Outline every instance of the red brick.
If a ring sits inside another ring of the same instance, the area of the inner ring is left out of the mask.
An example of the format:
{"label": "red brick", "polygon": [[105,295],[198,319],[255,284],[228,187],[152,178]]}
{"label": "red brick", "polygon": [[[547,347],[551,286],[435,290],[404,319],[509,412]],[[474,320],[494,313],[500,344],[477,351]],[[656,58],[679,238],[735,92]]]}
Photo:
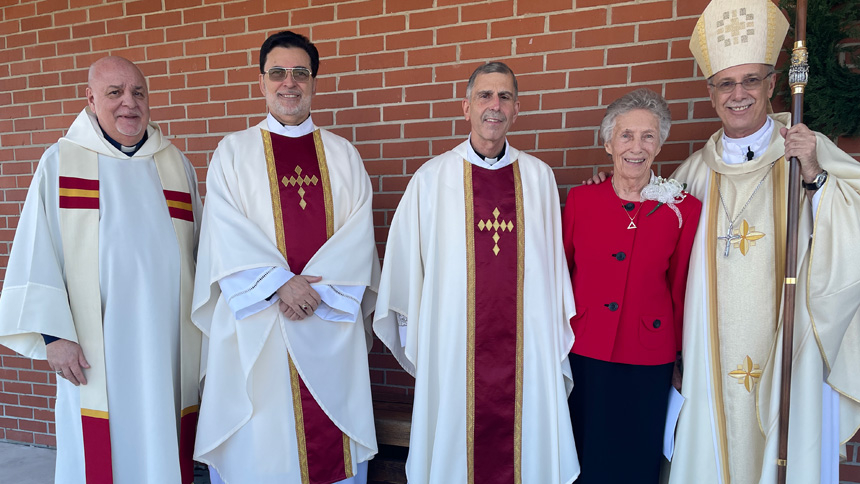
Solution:
{"label": "red brick", "polygon": [[[3,367],[8,368],[13,368],[27,370],[32,369],[32,364],[30,359],[19,356],[3,356]],[[20,133],[22,134],[8,135],[2,135],[2,144],[7,146],[12,145],[22,145],[29,144],[29,134]],[[8,164],[3,164],[4,171]]]}
{"label": "red brick", "polygon": [[631,91],[640,88],[646,88],[659,93],[662,91],[662,85],[658,84],[646,84],[644,85],[630,86],[628,85],[616,87],[604,87],[601,91],[601,105],[607,105]]}
{"label": "red brick", "polygon": [[[33,419],[33,409],[28,407],[19,406],[15,406],[5,405],[5,415],[8,417],[15,417],[21,419]],[[10,383],[6,382],[5,384],[7,385]]]}
{"label": "red brick", "polygon": [[127,47],[126,39],[126,35],[110,35],[97,37],[91,39],[92,50],[96,52],[109,51],[116,49]]}
{"label": "red brick", "polygon": [[363,55],[358,57],[359,65],[359,70],[390,69],[404,66],[404,52],[385,52],[381,53]]}
{"label": "red brick", "polygon": [[680,39],[685,40],[689,38],[697,22],[697,18],[688,18],[690,19],[671,20],[639,24],[638,40],[642,42],[655,40],[676,39]]}
{"label": "red brick", "polygon": [[352,107],[353,105],[353,95],[350,93],[329,93],[325,94],[318,94],[313,97],[313,105],[315,109],[338,109]]}
{"label": "red brick", "polygon": [[258,54],[261,45],[265,38],[258,33],[247,34],[232,36],[228,36],[224,39],[225,43],[226,51],[255,50]]}
{"label": "red brick", "polygon": [[538,133],[538,149],[543,150],[557,148],[564,148],[584,146],[592,146],[595,141],[595,135],[593,130],[584,130],[574,131],[567,130],[563,131],[546,131]]}
{"label": "red brick", "polygon": [[[48,397],[52,397],[56,396],[56,389],[55,385],[51,384],[32,384],[33,391],[33,395],[38,395]],[[22,395],[22,403],[24,397]]]}
{"label": "red brick", "polygon": [[68,0],[43,0],[36,3],[36,11],[38,15],[43,15],[57,11],[62,10],[68,9],[69,5]]}
{"label": "red brick", "polygon": [[695,79],[697,80],[678,82],[667,82],[664,96],[667,100],[686,99],[706,97],[708,92],[707,93],[705,82],[699,79]]}
{"label": "red brick", "polygon": [[541,0],[539,1],[522,1],[517,3],[516,16],[532,13],[539,13],[554,12],[566,10],[570,10],[573,6],[573,0]]}
{"label": "red brick", "polygon": [[638,82],[657,81],[667,79],[686,78],[695,77],[696,73],[693,61],[688,60],[681,61],[665,61],[649,64],[635,65],[631,67],[631,82]]}
{"label": "red brick", "polygon": [[661,43],[612,48],[608,49],[607,56],[607,64],[611,65],[640,63],[654,61],[666,60],[668,55],[668,43]]}
{"label": "red brick", "polygon": [[570,33],[558,33],[539,36],[521,37],[516,39],[517,43],[516,54],[523,54],[539,52],[544,52],[556,50],[567,50],[571,48],[572,44],[572,37]]}
{"label": "red brick", "polygon": [[566,109],[597,106],[598,98],[598,91],[596,90],[577,90],[553,93],[543,93],[541,96],[541,110]]}
{"label": "red brick", "polygon": [[419,10],[432,8],[434,5],[434,0],[405,0],[395,1],[389,0],[386,4],[386,13],[393,13],[414,10]]}
{"label": "red brick", "polygon": [[[54,21],[54,26],[71,25],[80,24],[87,21],[86,10],[66,10],[64,11],[59,11],[53,15]],[[148,0],[144,0],[145,3],[153,3]]]}
{"label": "red brick", "polygon": [[618,27],[609,27],[605,28],[575,31],[575,44],[576,49],[587,47],[615,45],[633,42],[634,38],[634,26],[622,26]]}
{"label": "red brick", "polygon": [[150,0],[140,0],[125,3],[126,15],[137,15],[161,11],[161,2],[154,2]]}
{"label": "red brick", "polygon": [[41,16],[37,17],[30,17],[21,19],[21,31],[26,31],[44,29],[52,26],[53,24],[52,20],[50,16]]}
{"label": "red brick", "polygon": [[201,71],[207,70],[207,57],[203,56],[198,57],[184,57],[177,59],[168,61],[169,70],[168,70],[171,74]]}
{"label": "red brick", "polygon": [[321,25],[317,25],[312,28],[312,37],[316,43],[318,40],[331,39],[340,39],[346,37],[355,37],[357,34],[357,21],[352,21],[338,22]]}
{"label": "red brick", "polygon": [[36,11],[34,3],[26,3],[24,4],[5,6],[3,7],[3,11],[5,20],[21,19],[35,16]]}
{"label": "red brick", "polygon": [[43,433],[47,432],[47,424],[44,422],[32,420],[19,420],[19,429],[26,431],[34,432],[39,433]]}
{"label": "red brick", "polygon": [[[401,104],[383,107],[383,121],[388,122],[402,120],[427,119],[430,117],[430,106],[424,102],[420,104]],[[399,132],[398,135],[391,138],[399,137]],[[441,117],[438,113],[436,117]]]}
{"label": "red brick", "polygon": [[393,88],[374,90],[365,90],[357,92],[357,104],[363,106],[372,106],[389,103],[398,103],[403,101],[403,89],[398,87],[397,88]]}
{"label": "red brick", "polygon": [[408,123],[404,125],[404,137],[407,139],[428,138],[452,136],[453,132],[453,125],[451,121],[427,121],[429,122]]}
{"label": "red brick", "polygon": [[469,41],[482,40],[487,38],[487,24],[467,24],[465,25],[458,25],[450,27],[441,27],[436,30],[436,45],[453,44],[458,44]]}
{"label": "red brick", "polygon": [[375,73],[356,74],[348,76],[339,76],[337,80],[337,90],[345,91],[348,90],[361,90],[379,87],[383,85],[383,73],[379,72]]}
{"label": "red brick", "polygon": [[430,30],[424,30],[420,31],[412,31],[387,35],[384,37],[385,41],[385,50],[411,49],[416,47],[429,46],[433,44],[434,33]]}
{"label": "red brick", "polygon": [[88,8],[88,16],[90,21],[103,20],[122,17],[123,15],[123,6],[121,3],[105,4]]}
{"label": "red brick", "polygon": [[[48,376],[46,373],[37,371],[30,371],[22,369],[18,371],[18,381],[24,382],[37,383],[48,383]],[[7,190],[6,193],[10,193]]]}
{"label": "red brick", "polygon": [[339,19],[343,19],[363,17],[373,17],[381,15],[383,11],[383,0],[366,0],[368,1],[352,2],[350,3],[336,4],[336,17]]}
{"label": "red brick", "polygon": [[626,84],[628,81],[628,67],[607,67],[609,68],[583,70],[570,72],[568,85],[570,88],[587,87],[598,87],[607,85]]}
{"label": "red brick", "polygon": [[538,72],[533,74],[528,73],[517,76],[519,93],[521,103],[524,94],[533,91],[544,91],[549,90],[562,89],[566,87],[566,78],[565,74],[561,72],[547,73]]}
{"label": "red brick", "polygon": [[34,434],[34,444],[43,446],[56,447],[56,440],[55,436],[51,435],[39,434]]}
{"label": "red brick", "polygon": [[512,55],[512,49],[513,41],[509,39],[497,40],[466,44],[460,46],[460,60],[485,59],[497,57],[503,57]]}
{"label": "red brick", "polygon": [[453,25],[457,24],[459,20],[459,13],[457,8],[438,8],[429,12],[415,13],[409,14],[409,22],[410,30],[429,28],[442,26]]}
{"label": "red brick", "polygon": [[[163,29],[149,29],[141,31],[128,33],[128,44],[134,46],[163,43],[165,39],[165,33]],[[124,42],[122,46],[126,46]]]}
{"label": "red brick", "polygon": [[[210,37],[220,37],[235,34],[244,33],[245,27],[244,19],[217,19],[205,23],[205,36]],[[180,22],[174,22],[172,25],[178,24]]]}
{"label": "red brick", "polygon": [[[362,20],[359,23],[359,32],[361,36],[366,35],[383,33],[398,32],[405,30],[406,17],[403,15],[397,15],[393,16],[387,16]],[[411,28],[416,28],[415,26],[410,24]]]}
{"label": "red brick", "polygon": [[406,141],[404,142],[388,142],[383,144],[383,157],[388,158],[400,158],[422,156],[427,156],[429,153],[429,143],[426,141]]}
{"label": "red brick", "polygon": [[223,6],[223,18],[240,18],[263,13],[263,2],[258,0],[247,0],[233,3],[225,3]]}
{"label": "red brick", "polygon": [[385,87],[398,86],[419,84],[423,84],[432,82],[432,68],[428,67],[424,68],[389,71],[385,73]]}
{"label": "red brick", "polygon": [[38,35],[39,43],[54,42],[65,40],[69,40],[71,37],[71,29],[68,27],[58,27],[60,28],[45,29],[39,30]]}
{"label": "red brick", "polygon": [[415,379],[407,373],[403,371],[386,371],[386,385],[397,385],[407,387],[414,387]]}
{"label": "red brick", "polygon": [[323,7],[315,7],[291,10],[290,15],[290,25],[309,25],[324,22],[329,22],[334,20],[334,6],[325,6]]}
{"label": "red brick", "polygon": [[518,116],[515,125],[517,131],[539,131],[562,128],[562,113],[532,113]]}
{"label": "red brick", "polygon": [[[582,110],[568,111],[565,115],[565,128],[593,128],[599,126],[605,114],[605,109],[591,109],[589,110]],[[592,105],[597,105],[596,99]],[[597,92],[593,91],[596,97]]]}
{"label": "red brick", "polygon": [[513,17],[513,0],[488,3],[482,2],[476,5],[465,5],[460,8],[461,22],[479,21],[485,22],[491,19]]}
{"label": "red brick", "polygon": [[363,36],[361,37],[341,40],[338,44],[338,55],[349,55],[362,54],[374,52],[379,52],[384,50],[384,36]]}
{"label": "red brick", "polygon": [[675,59],[681,59],[692,58],[692,54],[689,48],[689,42],[672,42],[670,58]]}
{"label": "red brick", "polygon": [[660,2],[654,2],[631,5],[617,6],[612,7],[611,12],[612,24],[617,24],[643,22],[651,20],[659,20],[672,18],[673,6],[674,1],[664,1]]}
{"label": "red brick", "polygon": [[412,66],[421,65],[433,65],[449,63],[456,61],[456,46],[444,46],[442,47],[434,47],[423,49],[413,49],[407,51],[408,59],[408,65]]}
{"label": "red brick", "polygon": [[710,0],[686,0],[678,2],[677,8],[677,17],[688,16],[700,16],[708,4]]}
{"label": "red brick", "polygon": [[379,141],[400,138],[401,129],[400,125],[392,124],[376,124],[378,125],[360,126],[355,127],[355,141]]}
{"label": "red brick", "polygon": [[405,88],[405,102],[411,102],[435,100],[449,99],[454,95],[453,84],[435,84],[433,85],[409,87]]}
{"label": "red brick", "polygon": [[381,109],[377,107],[373,108],[366,108],[344,109],[337,111],[337,125],[352,124],[358,124],[379,123],[381,116]]}
{"label": "red brick", "polygon": [[522,18],[508,19],[491,22],[491,38],[510,37],[531,34],[537,34],[544,33],[545,17],[524,17]]}
{"label": "red brick", "polygon": [[31,444],[34,442],[33,438],[33,434],[30,432],[24,432],[16,430],[6,429],[5,432],[5,438],[11,441]]}
{"label": "red brick", "polygon": [[280,0],[276,2],[266,2],[266,12],[289,11],[298,8],[308,7],[308,0]]}

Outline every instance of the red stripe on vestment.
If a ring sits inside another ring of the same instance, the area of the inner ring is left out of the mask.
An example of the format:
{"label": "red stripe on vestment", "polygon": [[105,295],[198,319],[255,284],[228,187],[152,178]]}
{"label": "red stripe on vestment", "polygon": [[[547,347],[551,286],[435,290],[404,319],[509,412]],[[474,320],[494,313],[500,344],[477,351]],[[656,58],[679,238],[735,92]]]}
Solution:
{"label": "red stripe on vestment", "polygon": [[163,190],[166,199],[169,200],[185,203],[192,203],[192,198],[190,193],[178,191],[167,190]]}
{"label": "red stripe on vestment", "polygon": [[62,209],[92,209],[99,210],[99,198],[63,196],[59,196],[59,207]]}
{"label": "red stripe on vestment", "polygon": [[518,248],[517,203],[513,165],[496,170],[490,170],[472,166],[474,221],[475,298],[474,347],[474,444],[473,448],[474,482],[515,483],[515,442],[517,357],[518,289],[517,271],[520,254]]}
{"label": "red stripe on vestment", "polygon": [[193,222],[193,211],[179,208],[175,207],[168,207],[169,213],[172,218],[175,218],[188,221]]}
{"label": "red stripe on vestment", "polygon": [[109,419],[82,415],[82,426],[85,461],[85,472],[87,484],[109,484],[113,483],[112,470],[112,461]]}
{"label": "red stripe on vestment", "polygon": [[99,190],[99,179],[88,179],[73,177],[69,177],[59,176],[59,188],[66,189]]}
{"label": "red stripe on vestment", "polygon": [[179,453],[179,459],[181,475],[181,484],[192,484],[194,480],[193,459],[193,452],[197,426],[198,418],[198,412],[194,411],[182,416],[180,422]]}

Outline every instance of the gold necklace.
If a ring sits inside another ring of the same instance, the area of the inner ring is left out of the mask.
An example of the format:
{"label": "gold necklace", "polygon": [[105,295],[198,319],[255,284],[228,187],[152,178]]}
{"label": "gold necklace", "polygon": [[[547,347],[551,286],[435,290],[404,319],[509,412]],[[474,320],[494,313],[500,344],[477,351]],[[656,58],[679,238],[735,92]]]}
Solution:
{"label": "gold necklace", "polygon": [[[631,217],[628,210],[625,207],[626,203],[622,204],[622,208],[630,220],[630,223],[627,228],[628,230],[632,229],[636,229],[638,228],[634,220],[638,215],[639,211],[641,211],[642,207],[645,203],[641,203],[635,214]],[[611,184],[617,196],[619,196],[614,184],[614,176],[611,180]]]}

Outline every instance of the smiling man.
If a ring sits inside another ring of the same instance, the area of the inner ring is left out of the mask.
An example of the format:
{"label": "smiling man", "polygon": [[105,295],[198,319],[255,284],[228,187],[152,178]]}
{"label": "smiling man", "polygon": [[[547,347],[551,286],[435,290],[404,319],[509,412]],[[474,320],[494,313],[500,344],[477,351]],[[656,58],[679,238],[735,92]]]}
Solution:
{"label": "smiling man", "polygon": [[271,35],[261,47],[259,85],[269,112],[258,125],[223,138],[214,154],[207,177],[207,193],[192,317],[204,334],[204,388],[195,458],[209,464],[212,482],[246,483],[361,484],[367,480],[367,462],[377,451],[371,401],[367,354],[379,267],[371,213],[372,186],[357,150],[344,139],[314,125],[310,113],[320,61],[317,49],[306,37],[287,31]]}
{"label": "smiling man", "polygon": [[391,223],[374,325],[375,332],[416,381],[409,453],[406,468],[408,482],[423,483],[475,482],[548,484],[573,482],[579,470],[567,406],[571,380],[567,356],[574,339],[568,320],[576,312],[561,240],[561,223],[557,186],[551,169],[543,162],[510,146],[505,138],[520,109],[515,75],[507,65],[494,61],[477,68],[468,82],[462,111],[472,127],[469,140],[424,164],[411,179]]}
{"label": "smiling man", "polygon": [[200,333],[190,322],[190,309],[200,205],[193,167],[150,120],[148,88],[142,73],[130,60],[108,56],[95,62],[88,71],[87,106],[75,120],[66,135],[44,153],[33,178],[14,240],[0,304],[0,343],[32,358],[45,359],[57,375],[56,427],[58,448],[55,482],[75,484],[191,482],[193,478],[192,451],[197,412]]}
{"label": "smiling man", "polygon": [[[769,114],[770,100],[775,84],[774,66],[789,25],[782,12],[769,0],[714,0],[707,6],[694,31],[689,46],[706,78],[711,102],[723,126],[672,175],[687,184],[689,192],[704,203],[692,252],[685,310],[683,348],[684,371],[682,393],[687,399],[681,411],[670,477],[671,484],[770,483],[776,482],[783,291],[786,283],[797,283],[787,474],[789,483],[837,483],[840,446],[860,427],[860,312],[860,273],[857,269],[857,242],[860,238],[860,165],[825,137],[801,124],[791,125],[789,113]],[[798,202],[800,215],[796,281],[785,280],[786,204]],[[787,202],[788,161],[792,155],[799,159],[803,185],[800,201]]]}

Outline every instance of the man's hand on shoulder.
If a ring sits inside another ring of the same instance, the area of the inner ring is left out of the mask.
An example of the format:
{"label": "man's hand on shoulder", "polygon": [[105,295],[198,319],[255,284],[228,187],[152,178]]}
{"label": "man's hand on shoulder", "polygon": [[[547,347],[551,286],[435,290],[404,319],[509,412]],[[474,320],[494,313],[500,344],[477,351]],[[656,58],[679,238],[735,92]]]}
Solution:
{"label": "man's hand on shoulder", "polygon": [[82,369],[89,369],[90,367],[79,344],[65,339],[59,339],[46,346],[47,358],[50,367],[56,372],[58,377],[63,377],[75,385],[88,384]]}
{"label": "man's hand on shoulder", "polygon": [[310,285],[321,281],[323,277],[317,276],[296,275],[277,290],[279,300],[279,308],[285,315],[289,319],[295,321],[304,319],[312,314],[321,302],[320,296]]}
{"label": "man's hand on shoulder", "polygon": [[789,128],[780,128],[780,135],[784,137],[785,141],[785,158],[797,157],[801,165],[801,173],[805,182],[811,183],[816,176],[823,171],[817,159],[816,146],[817,142],[815,133],[803,124],[797,124]]}
{"label": "man's hand on shoulder", "polygon": [[607,180],[609,175],[613,174],[613,170],[609,170],[608,174],[605,172],[599,172],[591,178],[587,179],[582,182],[583,185],[590,185],[595,184],[593,185],[599,184]]}

